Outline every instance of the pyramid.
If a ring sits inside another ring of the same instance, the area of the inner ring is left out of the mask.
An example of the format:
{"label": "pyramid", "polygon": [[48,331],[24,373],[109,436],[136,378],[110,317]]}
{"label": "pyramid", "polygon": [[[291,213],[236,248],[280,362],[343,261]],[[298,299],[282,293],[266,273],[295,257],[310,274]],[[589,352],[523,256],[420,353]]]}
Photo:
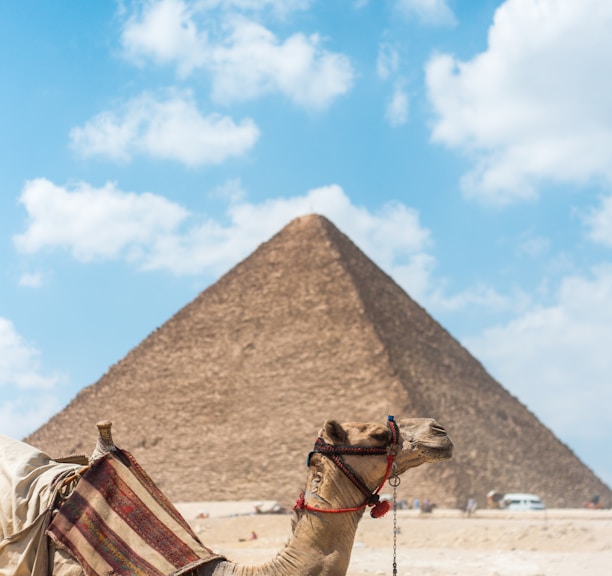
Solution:
{"label": "pyramid", "polygon": [[108,370],[97,382],[83,389],[67,406],[25,440],[55,456],[90,452],[96,439],[95,421],[112,419],[116,444],[131,451],[173,501],[274,499],[288,505],[295,501],[305,479],[305,457],[325,419],[384,421],[387,415],[436,418],[448,431],[456,445],[454,460],[410,470],[402,479],[399,497],[427,499],[445,507],[462,506],[469,496],[485,507],[487,491],[536,492],[549,507],[575,507],[594,494],[610,502],[612,491],[563,444],[525,406],[493,379],[476,359],[325,217],[310,215],[296,219],[194,299]]}

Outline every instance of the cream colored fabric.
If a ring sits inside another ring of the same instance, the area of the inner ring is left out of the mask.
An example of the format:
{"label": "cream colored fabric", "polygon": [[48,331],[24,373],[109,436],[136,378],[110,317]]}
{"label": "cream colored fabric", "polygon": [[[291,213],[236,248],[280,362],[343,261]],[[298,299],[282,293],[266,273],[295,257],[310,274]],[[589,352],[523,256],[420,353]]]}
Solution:
{"label": "cream colored fabric", "polygon": [[52,485],[54,478],[68,474],[81,467],[74,464],[60,464],[52,460],[49,456],[26,444],[0,434],[0,576],[48,576],[48,546],[45,530],[49,521],[54,495]]}
{"label": "cream colored fabric", "polygon": [[53,576],[84,576],[84,573],[80,565],[71,554],[64,550],[55,546],[52,540],[48,538],[49,550],[49,562],[52,567],[52,572],[49,573]]}

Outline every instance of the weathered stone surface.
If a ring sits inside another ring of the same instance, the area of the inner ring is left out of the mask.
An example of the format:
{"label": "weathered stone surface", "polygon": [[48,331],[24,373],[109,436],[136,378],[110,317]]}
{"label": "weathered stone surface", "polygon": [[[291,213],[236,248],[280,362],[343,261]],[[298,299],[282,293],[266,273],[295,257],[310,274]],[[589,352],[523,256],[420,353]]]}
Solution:
{"label": "weathered stone surface", "polygon": [[65,409],[25,440],[56,456],[92,450],[96,438],[95,421],[110,418],[116,443],[132,452],[173,500],[277,499],[288,505],[296,499],[305,475],[305,458],[324,419],[385,421],[386,415],[434,417],[445,426],[456,444],[455,458],[449,462],[421,467],[406,474],[399,491],[402,498],[427,498],[441,506],[458,506],[474,495],[483,507],[488,490],[537,492],[549,507],[578,506],[594,493],[610,502],[612,493],[554,434],[486,372],[483,366],[327,219],[314,215],[296,219],[135,347],[96,383],[83,389]]}

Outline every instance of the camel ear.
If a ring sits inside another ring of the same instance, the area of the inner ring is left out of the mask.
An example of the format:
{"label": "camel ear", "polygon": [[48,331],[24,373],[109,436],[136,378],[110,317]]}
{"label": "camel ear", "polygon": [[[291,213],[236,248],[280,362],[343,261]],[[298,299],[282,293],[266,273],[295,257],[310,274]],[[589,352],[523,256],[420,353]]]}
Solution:
{"label": "camel ear", "polygon": [[335,420],[327,420],[324,424],[324,426],[320,434],[325,440],[333,444],[342,444],[346,443],[348,437],[346,432],[340,423]]}

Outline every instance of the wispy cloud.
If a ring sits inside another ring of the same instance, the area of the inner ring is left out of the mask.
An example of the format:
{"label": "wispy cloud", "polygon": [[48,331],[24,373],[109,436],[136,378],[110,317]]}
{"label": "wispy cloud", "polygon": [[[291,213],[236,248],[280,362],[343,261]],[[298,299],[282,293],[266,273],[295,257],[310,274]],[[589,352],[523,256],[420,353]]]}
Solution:
{"label": "wispy cloud", "polygon": [[530,407],[537,407],[538,415],[550,426],[565,437],[602,438],[612,432],[612,421],[608,409],[612,402],[612,389],[609,382],[609,375],[612,371],[612,355],[608,352],[612,338],[612,309],[609,304],[612,299],[612,265],[596,267],[588,277],[568,276],[563,279],[551,305],[534,307],[507,323],[486,330],[478,337],[466,339],[465,343],[472,353],[481,360],[493,375]]}
{"label": "wispy cloud", "polygon": [[409,18],[415,17],[422,24],[434,26],[452,26],[456,24],[456,19],[452,10],[449,6],[447,0],[394,0],[396,8],[400,13]]}
{"label": "wispy cloud", "polygon": [[0,316],[0,387],[16,387],[20,389],[52,389],[58,382],[58,376],[44,376],[40,373],[39,362],[39,351],[33,346],[25,341],[16,330],[12,322]]}
{"label": "wispy cloud", "polygon": [[379,47],[376,65],[377,76],[382,81],[387,81],[393,79],[394,88],[392,94],[387,103],[385,113],[385,117],[388,123],[394,127],[400,126],[406,123],[408,118],[409,104],[409,98],[405,87],[406,81],[398,75],[400,64],[400,57],[397,48],[387,42],[382,42]]}
{"label": "wispy cloud", "polygon": [[54,414],[61,407],[57,397],[57,389],[63,379],[57,374],[45,374],[40,365],[40,351],[20,335],[11,321],[0,316],[0,432],[21,438]]}
{"label": "wispy cloud", "polygon": [[18,283],[21,286],[33,288],[37,288],[41,286],[43,281],[43,277],[41,273],[24,273],[20,278]]}
{"label": "wispy cloud", "polygon": [[0,433],[20,439],[34,431],[63,407],[56,394],[42,393],[33,394],[22,393],[9,400],[1,399],[0,404]]}
{"label": "wispy cloud", "polygon": [[530,231],[526,231],[521,236],[518,247],[518,252],[533,258],[545,255],[550,251],[550,239],[541,235],[537,235]]}
{"label": "wispy cloud", "polygon": [[125,103],[120,110],[101,112],[82,126],[73,128],[70,134],[71,145],[75,151],[84,156],[102,156],[121,161],[128,161],[135,155],[145,155],[151,157],[178,161],[191,166],[220,163],[229,157],[242,155],[254,146],[259,137],[259,130],[254,121],[248,118],[237,123],[230,117],[217,114],[202,115],[189,91],[172,91],[161,97],[156,97],[151,94],[144,94]]}
{"label": "wispy cloud", "polygon": [[387,42],[383,42],[379,47],[376,64],[376,69],[378,77],[382,80],[386,80],[395,75],[398,71],[400,60],[398,50],[393,46]]}
{"label": "wispy cloud", "polygon": [[431,287],[429,293],[424,293],[424,302],[433,310],[452,312],[463,310],[472,307],[477,307],[481,309],[487,309],[499,311],[507,311],[512,309],[516,305],[517,295],[511,295],[502,294],[486,284],[479,284],[467,290],[449,295],[447,288],[442,282],[440,286]]}
{"label": "wispy cloud", "polygon": [[433,140],[464,152],[474,159],[474,169],[462,180],[466,195],[488,202],[500,204],[535,198],[541,181],[582,183],[598,177],[612,183],[612,116],[608,95],[612,89],[612,76],[601,72],[609,67],[609,55],[612,50],[612,37],[608,32],[612,18],[612,4],[595,0],[572,3],[560,3],[554,0],[530,2],[507,0],[497,11],[489,33],[487,50],[468,61],[461,61],[448,54],[439,54],[431,58],[425,69],[430,99],[436,114],[432,135]]}
{"label": "wispy cloud", "polygon": [[606,196],[601,198],[599,207],[590,209],[582,218],[588,229],[588,236],[594,242],[608,247],[612,247],[612,196]]}
{"label": "wispy cloud", "polygon": [[406,123],[408,119],[409,105],[409,98],[402,82],[397,82],[392,95],[387,105],[386,112],[386,118],[390,125],[396,127],[400,126]]}

